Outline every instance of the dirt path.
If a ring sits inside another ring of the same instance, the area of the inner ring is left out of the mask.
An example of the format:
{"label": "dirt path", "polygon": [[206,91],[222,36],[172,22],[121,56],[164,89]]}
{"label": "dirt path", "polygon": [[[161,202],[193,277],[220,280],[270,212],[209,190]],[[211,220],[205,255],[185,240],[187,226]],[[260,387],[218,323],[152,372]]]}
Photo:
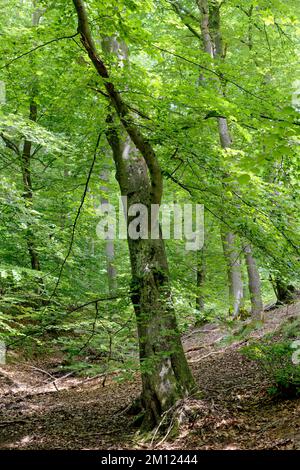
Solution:
{"label": "dirt path", "polygon": [[102,387],[101,382],[96,380],[85,385],[59,391],[53,390],[46,393],[39,393],[36,388],[30,392],[20,391],[13,394],[6,394],[1,397],[0,414],[0,449],[11,449],[15,448],[32,449],[107,449],[111,447],[122,447],[123,443],[129,442],[134,430],[130,430],[128,415],[122,412],[123,407],[130,404],[132,399],[137,395],[138,384],[127,382],[123,384],[112,383]]}
{"label": "dirt path", "polygon": [[[226,347],[222,343],[229,332],[217,325],[207,325],[190,333],[184,337],[185,348],[196,379],[203,394],[202,400],[190,400],[184,404],[189,419],[182,426],[179,437],[172,443],[165,439],[155,448],[168,449],[300,449],[300,400],[275,401],[267,394],[268,380],[257,366],[240,354],[241,339]],[[150,448],[150,444],[142,444],[136,435],[136,429],[132,425],[132,417],[128,416],[125,409],[140,392],[139,380],[120,383],[110,380],[103,387],[101,378],[82,383],[82,379],[67,378],[53,382],[54,378],[36,369],[34,364],[19,365],[1,366],[0,373],[0,449],[99,449]],[[257,337],[276,329],[285,318],[299,316],[300,302],[288,309],[284,308],[270,313],[262,330],[254,331],[251,335]]]}

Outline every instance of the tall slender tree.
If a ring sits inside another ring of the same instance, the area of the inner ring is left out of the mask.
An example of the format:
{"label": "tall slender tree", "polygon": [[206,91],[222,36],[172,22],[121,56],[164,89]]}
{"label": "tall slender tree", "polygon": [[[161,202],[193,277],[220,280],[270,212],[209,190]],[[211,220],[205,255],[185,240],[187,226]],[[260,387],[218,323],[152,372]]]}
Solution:
{"label": "tall slender tree", "polygon": [[[225,53],[221,30],[221,23],[220,12],[221,4],[216,0],[197,0],[197,4],[201,15],[200,25],[202,34],[203,46],[205,51],[212,59],[223,60]],[[221,230],[224,255],[226,260],[228,276],[230,303],[232,312],[234,317],[238,316],[244,305],[243,284],[240,256],[237,248],[236,235],[232,232]],[[262,309],[262,305],[259,273],[257,269],[256,263],[252,255],[251,247],[248,244],[245,254],[247,269],[249,280],[249,287],[253,316],[257,316]],[[232,146],[232,138],[229,131],[229,126],[226,117],[219,116],[217,119],[219,136],[221,147],[226,150]],[[220,95],[224,95],[225,91],[222,83],[219,79],[217,85]]]}
{"label": "tall slender tree", "polygon": [[[32,172],[32,157],[38,152],[39,147],[34,148],[34,144],[29,138],[25,138],[21,145],[18,145],[13,142],[2,132],[1,136],[8,148],[9,148],[15,153],[19,160],[23,184],[23,196],[25,207],[29,212],[33,207],[33,195]],[[40,271],[41,269],[40,257],[38,252],[36,238],[31,223],[27,222],[26,241],[31,267],[33,270]],[[38,110],[37,98],[38,90],[37,76],[33,71],[32,80],[30,84],[29,97],[29,120],[35,123],[37,122]],[[34,10],[32,16],[32,27],[35,28],[39,25],[40,20],[43,14],[43,10],[39,8],[36,1],[33,1]]]}

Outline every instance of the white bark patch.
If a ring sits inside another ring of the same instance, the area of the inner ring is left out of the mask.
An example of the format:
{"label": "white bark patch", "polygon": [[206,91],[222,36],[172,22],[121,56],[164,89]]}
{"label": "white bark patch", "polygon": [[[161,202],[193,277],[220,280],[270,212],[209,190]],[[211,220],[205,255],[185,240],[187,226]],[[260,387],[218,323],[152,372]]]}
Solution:
{"label": "white bark patch", "polygon": [[236,292],[235,294],[234,311],[234,317],[236,317],[238,315],[240,306],[242,302],[243,296],[243,290],[239,288]]}
{"label": "white bark patch", "polygon": [[171,371],[171,363],[170,359],[166,359],[168,360],[162,365],[161,370],[159,374],[161,380],[160,381],[159,390],[160,388],[160,393],[162,397],[162,399],[161,400],[163,407],[171,390],[171,382],[169,378]]}
{"label": "white bark patch", "polygon": [[127,140],[124,146],[123,153],[123,155],[122,155],[125,160],[129,160],[130,156],[131,147],[130,142],[131,141]]}
{"label": "white bark patch", "polygon": [[150,268],[149,264],[147,263],[145,266],[144,271],[145,273],[149,273],[151,271]]}

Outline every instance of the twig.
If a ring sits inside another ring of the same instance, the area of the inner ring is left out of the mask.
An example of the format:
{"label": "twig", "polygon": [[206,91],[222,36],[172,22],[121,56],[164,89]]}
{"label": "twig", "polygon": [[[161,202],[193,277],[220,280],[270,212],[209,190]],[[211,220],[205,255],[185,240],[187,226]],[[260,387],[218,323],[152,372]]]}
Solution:
{"label": "twig", "polygon": [[89,301],[77,307],[71,309],[71,312],[74,312],[79,310],[85,307],[93,304],[96,303],[104,301],[109,301],[116,300],[122,297],[118,296],[110,296],[112,297],[108,297],[98,298],[94,300],[90,301]]}
{"label": "twig", "polygon": [[225,352],[227,350],[225,349],[226,350],[216,351],[210,352],[210,353],[203,356],[202,356],[196,360],[190,361],[188,362],[192,363],[196,363],[199,362],[204,359],[212,355],[217,354],[221,354]]}
{"label": "twig", "polygon": [[94,380],[104,377],[105,381],[108,375],[112,375],[116,373],[116,371],[113,372],[108,372],[102,373],[92,377],[85,379],[78,383],[73,385],[71,388],[75,388],[91,381]]}
{"label": "twig", "polygon": [[79,217],[81,213],[82,208],[84,204],[86,195],[87,193],[89,184],[94,167],[97,155],[98,148],[99,146],[103,131],[101,130],[98,135],[97,141],[91,165],[88,174],[83,194],[81,200],[72,228],[72,232],[71,239],[68,251],[62,263],[56,284],[52,293],[49,299],[49,302],[55,296],[57,289],[59,285],[64,267],[71,253],[73,246],[75,235],[76,228]]}
{"label": "twig", "polygon": [[174,422],[174,417],[172,417],[171,421],[166,434],[164,436],[158,443],[155,447],[157,448],[166,440],[173,428]]}
{"label": "twig", "polygon": [[55,38],[37,46],[30,50],[25,52],[18,56],[12,59],[7,63],[4,66],[0,67],[0,71],[1,70],[9,66],[13,63],[21,58],[30,54],[33,52],[50,44],[64,39],[72,39],[76,37],[79,33],[78,32],[74,34],[69,36],[64,36],[57,38]]}
{"label": "twig", "polygon": [[7,425],[18,423],[24,423],[27,421],[23,419],[16,419],[18,420],[2,421],[1,420],[0,427],[5,427]]}
{"label": "twig", "polygon": [[36,366],[26,365],[24,366],[32,369],[38,371],[47,375],[51,378],[55,380],[52,382],[56,390],[56,391],[60,391],[59,390],[55,382],[56,380],[56,379],[52,374],[45,370],[37,367]]}
{"label": "twig", "polygon": [[88,345],[94,336],[95,334],[96,325],[99,314],[98,302],[96,302],[95,305],[95,315],[92,327],[92,331],[90,335],[84,344],[80,349],[77,354],[79,355]]}

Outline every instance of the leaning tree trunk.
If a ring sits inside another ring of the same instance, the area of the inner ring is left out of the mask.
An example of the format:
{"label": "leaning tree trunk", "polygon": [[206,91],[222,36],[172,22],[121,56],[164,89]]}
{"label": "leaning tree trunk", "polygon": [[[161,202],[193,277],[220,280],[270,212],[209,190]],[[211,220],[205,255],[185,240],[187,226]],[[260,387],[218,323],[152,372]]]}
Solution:
{"label": "leaning tree trunk", "polygon": [[[132,275],[132,299],[136,315],[138,331],[142,382],[142,402],[145,412],[143,425],[146,429],[152,427],[160,421],[161,415],[172,407],[178,399],[186,396],[195,390],[195,384],[186,360],[177,326],[176,317],[171,298],[167,261],[163,241],[160,234],[157,240],[152,240],[148,230],[148,238],[128,238]],[[78,30],[81,36],[81,40],[104,85],[107,98],[113,108],[107,118],[107,138],[112,150],[116,168],[116,176],[122,195],[127,197],[128,209],[135,203],[142,204],[150,211],[152,204],[160,205],[162,194],[162,176],[157,157],[149,141],[140,131],[135,116],[109,79],[109,73],[96,48],[89,26],[85,6],[83,0],[73,0],[78,18]],[[127,224],[132,221],[127,217]],[[127,136],[123,135],[125,129]]]}
{"label": "leaning tree trunk", "polygon": [[263,303],[261,293],[261,283],[259,274],[255,259],[253,256],[251,246],[250,244],[244,244],[243,247],[244,255],[247,268],[248,276],[248,283],[251,302],[251,314],[253,318],[260,318],[263,311]]}

